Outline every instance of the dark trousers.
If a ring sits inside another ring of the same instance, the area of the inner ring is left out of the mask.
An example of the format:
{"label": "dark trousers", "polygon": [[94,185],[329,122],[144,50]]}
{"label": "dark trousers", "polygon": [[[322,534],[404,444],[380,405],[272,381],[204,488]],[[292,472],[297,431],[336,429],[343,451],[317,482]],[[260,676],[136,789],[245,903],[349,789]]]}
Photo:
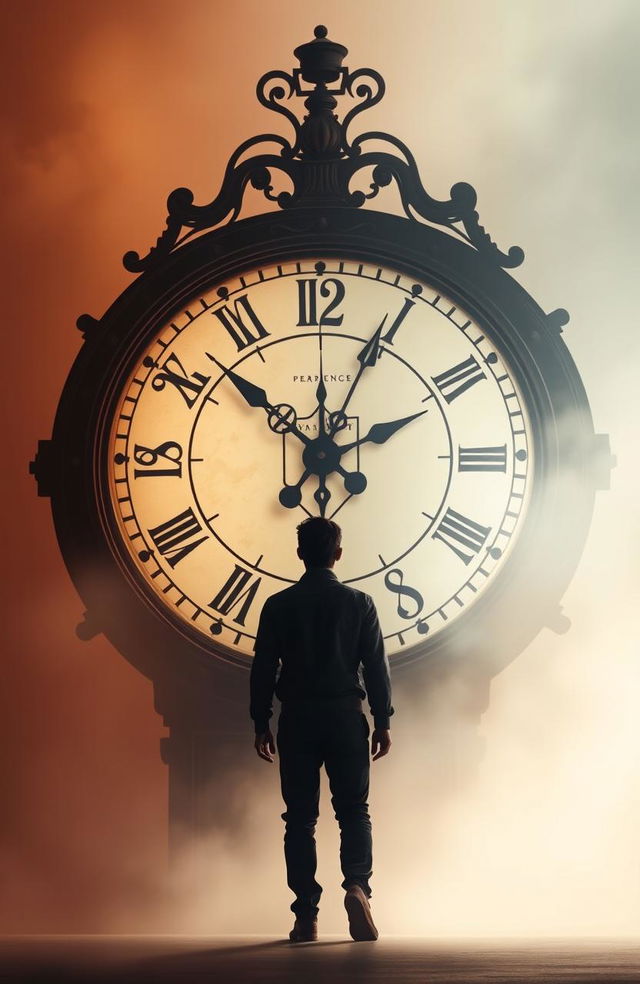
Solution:
{"label": "dark trousers", "polygon": [[278,726],[277,745],[279,754],[282,795],[286,805],[284,845],[288,885],[297,897],[290,908],[298,916],[316,916],[322,888],[315,878],[317,859],[314,833],[319,812],[320,768],[324,764],[329,780],[334,811],[340,827],[340,860],[344,879],[342,887],[357,883],[370,896],[369,880],[372,873],[372,840],[367,798],[369,789],[369,725],[363,712],[351,701],[349,706],[325,702],[283,707]]}

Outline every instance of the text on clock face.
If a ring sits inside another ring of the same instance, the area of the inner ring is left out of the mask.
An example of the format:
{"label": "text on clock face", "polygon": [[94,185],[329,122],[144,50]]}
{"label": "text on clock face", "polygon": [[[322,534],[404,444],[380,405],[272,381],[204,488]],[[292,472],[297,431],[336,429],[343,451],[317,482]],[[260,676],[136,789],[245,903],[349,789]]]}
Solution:
{"label": "text on clock face", "polygon": [[[351,382],[353,378],[351,374],[343,373],[324,373],[322,379],[325,383],[330,382]],[[319,375],[305,374],[299,375],[297,374],[292,377],[292,382],[311,383],[317,383],[321,380]]]}

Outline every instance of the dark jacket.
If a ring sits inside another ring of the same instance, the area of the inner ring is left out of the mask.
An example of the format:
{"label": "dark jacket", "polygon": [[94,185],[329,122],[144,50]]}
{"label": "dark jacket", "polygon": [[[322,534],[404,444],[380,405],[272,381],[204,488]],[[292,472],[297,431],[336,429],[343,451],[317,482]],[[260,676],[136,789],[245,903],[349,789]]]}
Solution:
{"label": "dark jacket", "polygon": [[[274,692],[283,705],[304,701],[328,701],[339,698],[368,698],[376,729],[388,728],[392,713],[389,667],[375,605],[370,596],[339,581],[334,572],[327,568],[311,568],[293,585],[267,599],[261,613],[250,680],[250,712],[257,733],[266,732],[271,715]],[[358,676],[361,663],[366,694]]]}

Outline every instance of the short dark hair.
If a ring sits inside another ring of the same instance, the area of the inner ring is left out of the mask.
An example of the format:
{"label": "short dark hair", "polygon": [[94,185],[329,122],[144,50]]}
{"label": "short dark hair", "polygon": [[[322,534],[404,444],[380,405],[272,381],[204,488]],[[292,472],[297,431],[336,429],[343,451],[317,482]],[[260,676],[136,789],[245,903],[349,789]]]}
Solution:
{"label": "short dark hair", "polygon": [[338,524],[331,520],[319,516],[306,518],[297,528],[298,544],[301,557],[308,566],[319,567],[325,567],[330,565],[334,558],[336,550],[341,544],[342,532]]}

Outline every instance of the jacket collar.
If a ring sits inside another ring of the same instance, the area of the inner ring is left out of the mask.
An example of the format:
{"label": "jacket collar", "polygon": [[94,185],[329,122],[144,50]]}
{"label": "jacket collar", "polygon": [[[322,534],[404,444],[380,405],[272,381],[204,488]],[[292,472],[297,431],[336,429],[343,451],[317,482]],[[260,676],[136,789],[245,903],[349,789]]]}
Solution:
{"label": "jacket collar", "polygon": [[332,569],[323,567],[314,567],[307,569],[299,580],[304,582],[316,580],[338,580],[337,576]]}

